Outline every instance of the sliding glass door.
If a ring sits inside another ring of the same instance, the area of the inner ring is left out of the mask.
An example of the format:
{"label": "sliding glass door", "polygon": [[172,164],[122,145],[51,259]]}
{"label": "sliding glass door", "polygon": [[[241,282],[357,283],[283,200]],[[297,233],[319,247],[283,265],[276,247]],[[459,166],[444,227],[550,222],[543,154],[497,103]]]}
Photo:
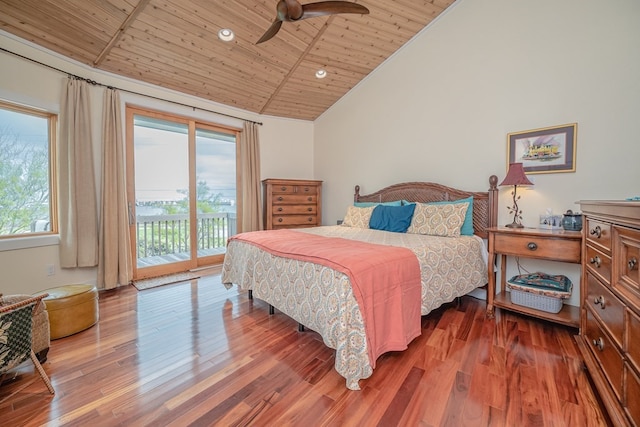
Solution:
{"label": "sliding glass door", "polygon": [[128,107],[127,112],[127,136],[128,192],[134,273],[136,279],[185,271],[211,264],[220,263],[224,255],[227,238],[236,233],[237,202],[236,145],[237,131],[187,118]]}

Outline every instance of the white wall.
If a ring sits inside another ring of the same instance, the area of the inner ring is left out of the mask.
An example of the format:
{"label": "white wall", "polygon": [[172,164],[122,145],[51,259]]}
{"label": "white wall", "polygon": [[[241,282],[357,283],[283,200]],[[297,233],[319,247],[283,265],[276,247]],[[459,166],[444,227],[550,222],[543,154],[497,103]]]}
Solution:
{"label": "white wall", "polygon": [[[41,48],[36,47],[0,31],[0,47],[73,74],[124,89],[172,101],[236,116],[264,123],[259,129],[261,143],[262,177],[313,178],[313,122],[282,119],[235,109],[153,86],[94,70],[77,63],[69,61]],[[29,238],[16,241],[0,241],[0,294],[29,293],[69,283],[96,283],[96,268],[68,269],[59,268],[58,238],[35,239]],[[0,99],[20,103],[58,113],[60,98],[66,75],[7,53],[0,51]],[[242,121],[224,116],[122,92],[122,102],[138,105],[198,118],[212,122],[242,128]],[[103,88],[96,87],[91,90],[93,123],[95,169],[98,174],[101,166],[100,153],[101,111]],[[47,276],[48,265],[54,265],[55,275]],[[99,178],[95,187],[100,188]]]}
{"label": "white wall", "polygon": [[[534,187],[523,192],[521,202],[525,226],[537,226],[538,216],[548,208],[559,214],[569,209],[580,210],[574,202],[581,199],[617,199],[640,194],[640,140],[640,48],[640,3],[636,0],[615,0],[604,4],[597,0],[459,0],[452,8],[317,120],[314,127],[315,178],[324,180],[324,223],[331,224],[342,217],[352,199],[354,184],[360,184],[365,194],[391,184],[406,181],[434,181],[465,189],[481,191],[488,188],[487,176],[495,173],[502,181],[507,167],[507,133],[578,122],[576,173],[529,175],[535,182]],[[500,192],[500,224],[511,222],[506,207],[510,202],[510,188]],[[568,264],[559,266],[577,284],[579,268]],[[526,260],[525,265],[534,272],[539,265]],[[549,263],[538,268],[550,270]]]}

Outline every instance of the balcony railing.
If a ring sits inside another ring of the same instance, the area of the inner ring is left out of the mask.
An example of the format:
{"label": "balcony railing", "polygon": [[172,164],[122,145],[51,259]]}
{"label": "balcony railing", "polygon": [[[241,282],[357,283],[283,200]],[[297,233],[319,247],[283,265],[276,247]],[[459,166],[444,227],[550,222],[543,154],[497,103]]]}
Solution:
{"label": "balcony railing", "polygon": [[[188,214],[164,214],[162,215],[154,215],[136,216],[137,259],[140,261],[146,259],[174,258],[178,260],[190,259],[190,222]],[[214,254],[224,253],[227,239],[237,233],[237,223],[236,212],[225,213],[197,214],[197,249],[199,257]],[[141,264],[152,264],[156,262],[147,263],[143,262]]]}

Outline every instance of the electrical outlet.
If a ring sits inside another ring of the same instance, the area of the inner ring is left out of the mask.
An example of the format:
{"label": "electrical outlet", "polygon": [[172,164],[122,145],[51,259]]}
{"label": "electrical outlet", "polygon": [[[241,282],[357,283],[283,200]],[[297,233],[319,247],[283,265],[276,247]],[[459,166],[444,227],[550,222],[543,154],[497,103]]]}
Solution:
{"label": "electrical outlet", "polygon": [[47,264],[47,275],[50,276],[55,275],[55,268],[53,264],[49,264],[48,266]]}

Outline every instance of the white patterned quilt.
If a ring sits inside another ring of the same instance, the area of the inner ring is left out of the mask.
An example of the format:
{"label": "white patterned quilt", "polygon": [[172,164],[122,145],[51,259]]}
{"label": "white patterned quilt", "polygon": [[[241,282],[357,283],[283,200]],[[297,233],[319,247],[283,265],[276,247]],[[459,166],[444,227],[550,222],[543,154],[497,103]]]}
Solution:
{"label": "white patterned quilt", "polygon": [[[373,371],[368,358],[364,326],[361,313],[346,275],[322,265],[275,256],[253,245],[233,239],[228,245],[222,269],[222,283],[229,288],[233,284],[237,284],[241,290],[253,290],[253,296],[268,303],[303,325],[319,333],[328,347],[336,350],[335,370],[345,378],[347,387],[352,390],[359,390],[358,380],[370,377]],[[325,226],[296,230],[301,232],[409,248],[417,255],[421,271],[422,293],[421,314],[425,315],[443,304],[486,284],[487,280],[486,248],[482,240],[475,236],[462,236],[458,238],[430,236],[337,226]]]}

